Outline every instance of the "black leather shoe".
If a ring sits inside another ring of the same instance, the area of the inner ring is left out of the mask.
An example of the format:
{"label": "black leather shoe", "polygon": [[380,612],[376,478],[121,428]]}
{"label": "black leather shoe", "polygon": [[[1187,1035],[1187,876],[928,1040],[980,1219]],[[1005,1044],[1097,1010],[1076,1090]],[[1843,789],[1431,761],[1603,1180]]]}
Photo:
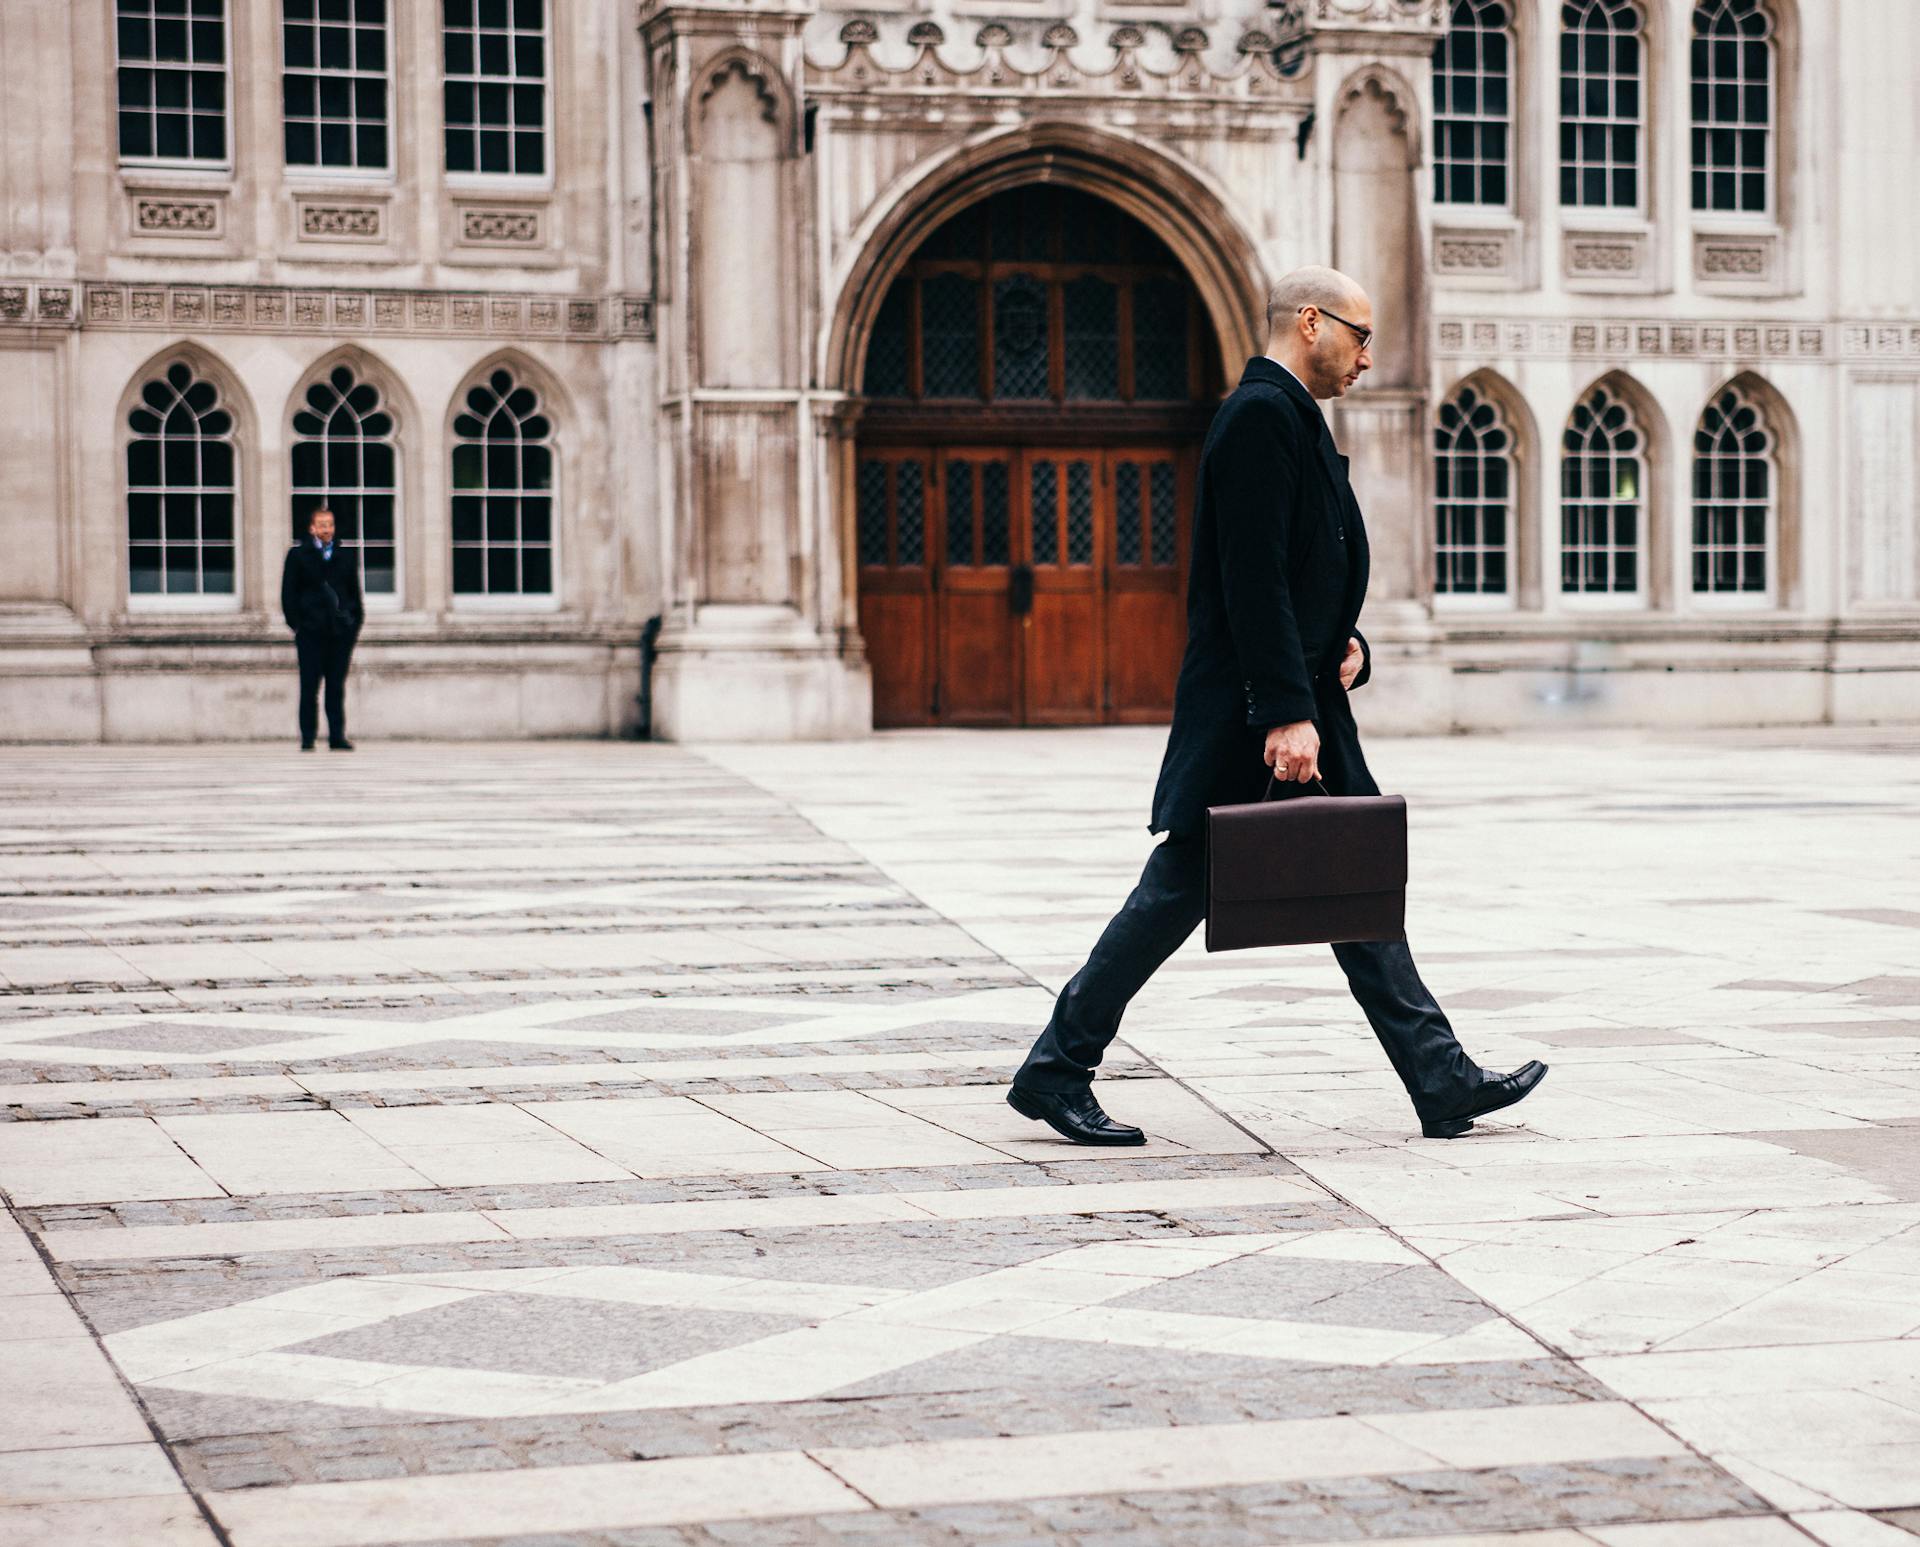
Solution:
{"label": "black leather shoe", "polygon": [[356,749],[350,741],[343,738],[329,741],[330,750],[351,752]]}
{"label": "black leather shoe", "polygon": [[1147,1143],[1142,1129],[1115,1123],[1102,1109],[1090,1090],[1069,1094],[1036,1090],[1015,1084],[1008,1089],[1007,1101],[1017,1112],[1030,1119],[1045,1122],[1057,1132],[1077,1144],[1093,1146],[1138,1146]]}
{"label": "black leather shoe", "polygon": [[301,752],[311,752],[315,750],[315,743],[311,740],[303,740],[300,745]]}
{"label": "black leather shoe", "polygon": [[1515,1104],[1529,1094],[1545,1077],[1548,1067],[1539,1061],[1530,1061],[1511,1074],[1490,1077],[1478,1087],[1462,1109],[1448,1116],[1422,1119],[1422,1136],[1439,1139],[1455,1138],[1470,1130],[1476,1118]]}

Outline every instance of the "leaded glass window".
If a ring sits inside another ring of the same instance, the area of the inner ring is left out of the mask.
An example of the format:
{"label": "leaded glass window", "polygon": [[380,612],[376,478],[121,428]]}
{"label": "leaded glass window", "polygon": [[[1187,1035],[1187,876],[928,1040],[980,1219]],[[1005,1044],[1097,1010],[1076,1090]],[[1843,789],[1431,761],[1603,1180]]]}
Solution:
{"label": "leaded glass window", "polygon": [[994,396],[1002,399],[1039,399],[1048,396],[1049,339],[1048,288],[1038,279],[1028,274],[1013,274],[996,282],[993,289]]}
{"label": "leaded glass window", "polygon": [[1006,461],[988,461],[980,465],[980,564],[988,566],[1007,565],[1010,561],[1011,530],[1009,497],[1010,467]]}
{"label": "leaded glass window", "polygon": [[1148,511],[1151,563],[1156,567],[1167,567],[1176,564],[1179,511],[1177,503],[1178,491],[1176,468],[1171,462],[1162,460],[1152,464],[1149,475],[1149,502]]}
{"label": "leaded glass window", "polygon": [[1094,466],[1086,460],[1072,460],[1067,465],[1066,531],[1067,561],[1069,565],[1091,565],[1094,557]]}
{"label": "leaded glass window", "polygon": [[127,421],[131,436],[126,449],[129,588],[131,595],[234,595],[235,589],[237,475],[232,416],[220,403],[217,389],[178,361],[144,385]]}
{"label": "leaded glass window", "polygon": [[1118,285],[1093,275],[1084,275],[1066,282],[1062,287],[1065,395],[1071,399],[1117,400],[1120,396],[1119,363]]}
{"label": "leaded glass window", "polygon": [[1125,568],[1142,564],[1144,552],[1140,464],[1130,460],[1121,460],[1114,465],[1115,518],[1114,563]]}
{"label": "leaded glass window", "polygon": [[863,384],[867,397],[897,405],[990,401],[1024,405],[1189,404],[1216,369],[1208,335],[1196,332],[1193,290],[1175,255],[1156,236],[1115,206],[1071,189],[1032,186],[999,193],[956,214],[935,229],[894,278],[876,314],[867,347]]}
{"label": "leaded glass window", "polygon": [[1034,461],[1030,467],[1030,503],[1032,527],[1032,561],[1035,565],[1050,566],[1059,563],[1058,466],[1051,458]]}
{"label": "leaded glass window", "polygon": [[958,273],[946,273],[927,278],[921,286],[923,395],[932,398],[977,398],[980,392],[980,295],[978,282]]}
{"label": "leaded glass window", "polygon": [[1435,591],[1441,594],[1506,595],[1510,584],[1510,544],[1513,531],[1513,495],[1512,438],[1495,405],[1468,386],[1439,408],[1435,430]]}
{"label": "leaded glass window", "polygon": [[453,590],[458,595],[546,596],[553,592],[555,458],[549,420],[541,413],[536,394],[504,369],[497,369],[467,392],[463,411],[455,417],[452,468]]}
{"label": "leaded glass window", "polygon": [[1561,583],[1562,593],[1584,595],[1632,595],[1642,589],[1641,563],[1645,514],[1644,438],[1627,405],[1605,387],[1596,387],[1575,408],[1564,433],[1562,466]]}
{"label": "leaded glass window", "polygon": [[974,500],[974,468],[972,463],[962,460],[954,460],[947,463],[945,470],[945,517],[948,565],[971,566],[975,563],[976,524]]}
{"label": "leaded glass window", "polygon": [[1692,495],[1692,590],[1698,594],[1742,594],[1763,598],[1770,589],[1769,556],[1775,524],[1776,482],[1772,438],[1760,410],[1734,388],[1721,392],[1707,407],[1695,432]]}
{"label": "leaded glass window", "polygon": [[902,277],[890,286],[876,319],[866,359],[864,387],[868,395],[879,397],[904,397],[909,395],[909,341],[911,325],[912,280]]}
{"label": "leaded glass window", "polygon": [[226,16],[224,0],[115,0],[119,156],[124,160],[190,161],[223,164],[228,161]]}
{"label": "leaded glass window", "polygon": [[385,170],[389,165],[389,112],[387,0],[282,0],[283,122],[286,164],[293,166]]}
{"label": "leaded glass window", "polygon": [[1634,0],[1564,0],[1560,46],[1560,196],[1565,206],[1630,210],[1639,209],[1644,115],[1642,17]]}
{"label": "leaded glass window", "polygon": [[1189,287],[1180,279],[1148,279],[1136,284],[1133,291],[1133,362],[1136,399],[1182,401],[1189,396],[1188,343]]}
{"label": "leaded glass window", "polygon": [[1508,0],[1454,0],[1448,31],[1436,45],[1433,58],[1435,103],[1434,203],[1506,207],[1510,196],[1512,44]]}
{"label": "leaded glass window", "polygon": [[382,405],[378,390],[341,365],[306,390],[305,405],[293,417],[291,516],[293,540],[305,539],[310,512],[324,505],[334,513],[337,541],[359,566],[365,595],[393,595],[397,587],[397,465],[392,418]]}
{"label": "leaded glass window", "polygon": [[926,563],[926,469],[923,461],[910,455],[904,457],[862,456],[856,472],[856,542],[859,565],[869,568],[918,568]]}
{"label": "leaded glass window", "polygon": [[1691,50],[1691,207],[1698,211],[1765,213],[1771,208],[1772,74],[1771,16],[1760,0],[1704,0],[1694,8]]}
{"label": "leaded glass window", "polygon": [[443,0],[445,158],[447,172],[542,176],[547,172],[546,131],[548,69],[545,0]]}

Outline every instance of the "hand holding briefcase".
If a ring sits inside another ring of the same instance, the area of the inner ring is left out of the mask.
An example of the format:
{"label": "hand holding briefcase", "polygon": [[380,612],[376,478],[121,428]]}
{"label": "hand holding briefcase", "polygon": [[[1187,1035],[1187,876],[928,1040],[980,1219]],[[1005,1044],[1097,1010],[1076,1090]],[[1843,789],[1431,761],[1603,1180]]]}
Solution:
{"label": "hand holding briefcase", "polygon": [[1207,897],[1205,947],[1209,952],[1275,945],[1404,939],[1405,893],[1408,869],[1405,799],[1400,796],[1332,797],[1321,783],[1322,794],[1207,809]]}

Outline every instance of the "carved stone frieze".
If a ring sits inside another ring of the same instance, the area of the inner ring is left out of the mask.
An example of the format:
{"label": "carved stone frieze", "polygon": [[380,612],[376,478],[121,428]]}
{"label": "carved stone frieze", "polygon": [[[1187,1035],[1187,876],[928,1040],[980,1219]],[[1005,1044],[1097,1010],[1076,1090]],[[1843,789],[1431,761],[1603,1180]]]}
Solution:
{"label": "carved stone frieze", "polygon": [[342,241],[378,241],[383,237],[384,211],[380,204],[309,203],[303,201],[299,206],[299,235],[303,240]]}
{"label": "carved stone frieze", "polygon": [[1769,286],[1776,282],[1778,241],[1772,233],[1745,235],[1711,235],[1696,232],[1694,243],[1694,265],[1696,278],[1710,284],[1728,284],[1744,286]]}
{"label": "carved stone frieze", "polygon": [[[1129,24],[1112,28],[1105,40],[1109,61],[1089,67],[1080,33],[1064,22],[1026,24],[991,21],[977,29],[971,50],[948,51],[946,33],[935,23],[919,20],[892,34],[892,18],[850,20],[837,34],[846,54],[837,63],[809,58],[804,69],[808,91],[826,95],[977,93],[1097,95],[1244,100],[1260,100],[1305,92],[1290,81],[1297,54],[1268,32],[1247,32],[1241,36],[1233,67],[1218,73],[1202,58],[1211,40],[1200,26],[1181,27],[1171,39],[1171,61],[1153,59],[1153,40],[1144,28]],[[897,64],[882,63],[875,49],[905,60]]]}
{"label": "carved stone frieze", "polygon": [[142,194],[133,198],[132,223],[135,234],[145,236],[175,236],[195,238],[218,238],[223,231],[222,202],[214,198]]}
{"label": "carved stone frieze", "polygon": [[1498,229],[1443,229],[1436,230],[1434,238],[1434,274],[1442,278],[1513,279],[1517,277],[1517,245],[1515,232]]}
{"label": "carved stone frieze", "polygon": [[538,245],[542,239],[541,212],[537,209],[517,206],[502,208],[463,206],[460,210],[460,233],[462,242],[479,245],[512,246]]}
{"label": "carved stone frieze", "polygon": [[1920,325],[1874,327],[1867,324],[1785,324],[1763,321],[1704,321],[1551,319],[1525,325],[1491,318],[1447,317],[1436,320],[1436,351],[1443,356],[1563,358],[1582,355],[1622,359],[1707,357],[1735,360],[1830,359],[1840,355],[1920,359]]}
{"label": "carved stone frieze", "polygon": [[303,332],[414,335],[459,334],[509,338],[564,338],[583,342],[654,338],[654,302],[649,295],[585,296],[392,291],[355,288],[292,291],[274,287],[133,284],[111,280],[76,283],[22,281],[0,284],[0,326],[46,326],[268,333]]}

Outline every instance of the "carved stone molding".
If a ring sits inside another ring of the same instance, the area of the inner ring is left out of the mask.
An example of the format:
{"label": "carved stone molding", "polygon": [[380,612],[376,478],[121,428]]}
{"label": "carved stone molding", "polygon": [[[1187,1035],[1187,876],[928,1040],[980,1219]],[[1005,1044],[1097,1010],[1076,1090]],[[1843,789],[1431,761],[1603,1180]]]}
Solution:
{"label": "carved stone molding", "polygon": [[[0,325],[32,324],[139,330],[188,329],[213,332],[288,333],[314,332],[412,336],[463,335],[593,342],[654,337],[654,305],[652,296],[619,294],[596,296],[259,287],[175,285],[100,281],[83,284],[0,284]],[[84,316],[78,301],[84,288]]]}
{"label": "carved stone molding", "polygon": [[524,206],[491,207],[462,205],[458,209],[461,243],[472,245],[517,247],[538,246],[542,241],[542,217],[540,209]]}
{"label": "carved stone molding", "polygon": [[1440,228],[1435,231],[1433,272],[1437,278],[1457,278],[1506,281],[1517,280],[1518,235],[1512,230],[1476,228],[1456,229]]}
{"label": "carved stone molding", "polygon": [[384,237],[384,207],[377,203],[356,204],[330,200],[303,200],[296,200],[299,236],[302,240],[325,241],[378,242]]}
{"label": "carved stone molding", "polygon": [[224,202],[218,198],[181,196],[168,194],[137,194],[132,197],[131,223],[134,234],[141,236],[217,239],[224,234]]}
{"label": "carved stone molding", "polygon": [[1615,232],[1586,232],[1567,230],[1563,237],[1562,259],[1565,278],[1582,288],[1607,288],[1613,284],[1632,289],[1643,287],[1650,278],[1650,244],[1646,232],[1638,230]]}
{"label": "carved stone molding", "polygon": [[1771,287],[1778,283],[1778,237],[1773,233],[1718,235],[1696,232],[1694,238],[1694,271],[1696,279],[1710,286]]}
{"label": "carved stone molding", "polygon": [[78,286],[71,282],[48,282],[10,281],[0,284],[0,327],[74,328],[80,324]]}
{"label": "carved stone molding", "polygon": [[1289,96],[1305,101],[1305,86],[1290,80],[1295,68],[1276,63],[1285,53],[1265,31],[1242,34],[1233,66],[1220,73],[1209,68],[1202,57],[1210,41],[1201,27],[1181,27],[1172,41],[1172,66],[1162,70],[1142,61],[1151,41],[1143,28],[1129,24],[1113,28],[1105,40],[1110,59],[1104,67],[1084,68],[1071,50],[1086,51],[1076,30],[1064,23],[1011,23],[994,20],[980,27],[963,64],[942,56],[948,39],[938,25],[920,20],[896,34],[914,56],[898,67],[880,63],[873,51],[903,18],[858,19],[842,27],[838,35],[847,51],[837,63],[808,58],[804,71],[808,91],[827,95],[1004,93],[1018,95],[1082,95],[1249,100]]}
{"label": "carved stone molding", "polygon": [[1565,358],[1587,356],[1605,359],[1707,358],[1740,361],[1788,360],[1831,360],[1841,357],[1920,360],[1920,324],[1883,325],[1772,320],[1722,321],[1569,318],[1516,321],[1510,319],[1442,317],[1436,324],[1437,352],[1442,356],[1480,358]]}

